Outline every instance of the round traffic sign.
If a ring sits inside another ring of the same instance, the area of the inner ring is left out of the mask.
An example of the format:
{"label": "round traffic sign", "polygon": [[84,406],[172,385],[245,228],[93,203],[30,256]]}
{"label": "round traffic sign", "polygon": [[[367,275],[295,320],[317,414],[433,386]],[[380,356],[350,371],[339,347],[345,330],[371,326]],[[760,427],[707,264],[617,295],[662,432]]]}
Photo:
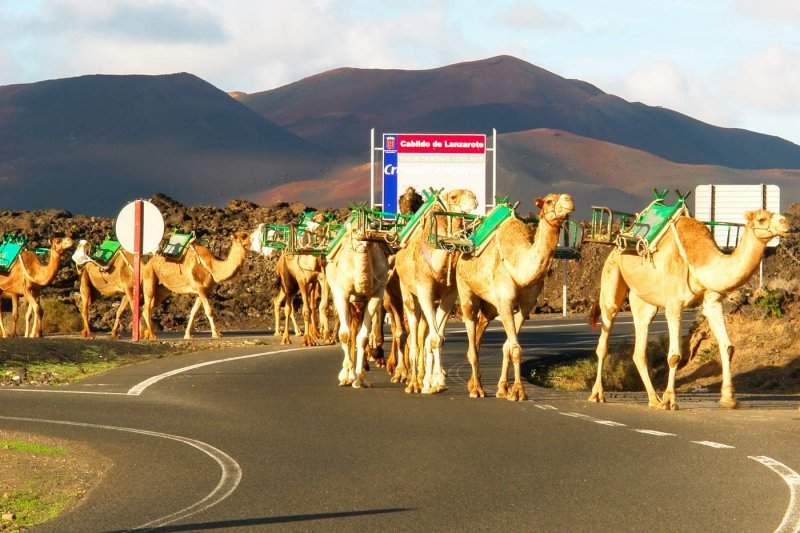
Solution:
{"label": "round traffic sign", "polygon": [[[144,254],[156,252],[164,234],[164,223],[163,216],[155,205],[148,201],[142,200],[142,218],[141,222],[142,234],[141,253]],[[125,250],[131,253],[135,253],[136,201],[128,203],[120,212],[115,222],[115,232],[120,243]]]}

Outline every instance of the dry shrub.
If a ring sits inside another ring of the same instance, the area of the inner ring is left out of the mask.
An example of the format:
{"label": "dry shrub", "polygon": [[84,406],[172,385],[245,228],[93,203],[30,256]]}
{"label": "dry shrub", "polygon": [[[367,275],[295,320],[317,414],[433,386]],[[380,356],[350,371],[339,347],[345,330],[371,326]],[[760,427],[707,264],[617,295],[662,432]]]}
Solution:
{"label": "dry shrub", "polygon": [[82,328],[82,322],[77,308],[71,300],[66,302],[55,298],[42,298],[40,302],[43,312],[42,325],[44,333],[72,333],[79,332]]}
{"label": "dry shrub", "polygon": [[[564,391],[589,391],[593,386],[596,378],[597,366],[597,357],[589,357],[543,369],[541,376],[533,376],[534,380],[540,385]],[[632,342],[614,346],[610,346],[608,355],[604,363],[603,380],[603,386],[605,391],[636,391],[643,390],[643,385],[635,365],[632,359],[633,347]],[[668,347],[668,340],[667,336],[662,336],[648,343],[647,352],[648,364],[652,374],[663,369],[666,365],[666,355]]]}

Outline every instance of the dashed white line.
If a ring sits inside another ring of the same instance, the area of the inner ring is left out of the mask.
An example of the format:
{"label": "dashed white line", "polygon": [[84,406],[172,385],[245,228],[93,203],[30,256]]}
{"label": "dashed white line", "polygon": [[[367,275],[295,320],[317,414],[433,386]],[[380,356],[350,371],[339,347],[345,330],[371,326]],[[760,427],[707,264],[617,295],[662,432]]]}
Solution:
{"label": "dashed white line", "polygon": [[633,431],[640,433],[649,435],[662,437],[671,436],[676,436],[676,434],[658,431],[654,430],[640,429],[634,429]]}
{"label": "dashed white line", "polygon": [[242,470],[238,463],[230,456],[218,449],[204,442],[180,436],[145,430],[130,428],[78,422],[17,417],[0,416],[0,419],[7,420],[61,425],[118,431],[162,438],[177,441],[191,446],[201,451],[216,461],[220,467],[222,472],[219,483],[207,496],[195,503],[183,509],[169,515],[158,518],[135,528],[139,529],[160,527],[188,517],[203,511],[217,504],[225,499],[237,489],[242,477]]}
{"label": "dashed white line", "polygon": [[557,410],[557,408],[551,405],[547,404],[540,405],[538,404],[537,403],[536,407],[543,410]]}
{"label": "dashed white line", "polygon": [[718,449],[733,449],[736,447],[728,445],[711,441],[691,441],[693,443]]}
{"label": "dashed white line", "polygon": [[607,426],[614,427],[626,427],[626,424],[608,420],[593,420],[595,423]]}

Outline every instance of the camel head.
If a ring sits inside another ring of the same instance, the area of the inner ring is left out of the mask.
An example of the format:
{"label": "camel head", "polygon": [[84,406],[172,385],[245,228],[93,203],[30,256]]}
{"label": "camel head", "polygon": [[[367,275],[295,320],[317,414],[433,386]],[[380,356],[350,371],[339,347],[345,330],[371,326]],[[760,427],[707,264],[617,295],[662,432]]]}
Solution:
{"label": "camel head", "polygon": [[534,200],[535,207],[540,208],[539,219],[547,221],[551,226],[560,226],[571,212],[574,211],[574,204],[571,195],[567,194],[555,194],[551,193],[543,198],[538,198]]}
{"label": "camel head", "polygon": [[776,236],[786,236],[790,228],[787,220],[785,216],[762,209],[751,211],[747,211],[743,214],[747,222],[746,227],[752,228],[756,237],[763,242],[767,242]]}
{"label": "camel head", "polygon": [[231,237],[233,242],[240,244],[243,248],[247,249],[250,247],[252,240],[252,235],[245,231],[237,231]]}
{"label": "camel head", "polygon": [[442,193],[441,198],[449,212],[462,213],[469,213],[476,209],[478,205],[477,199],[473,192],[467,189],[455,189],[453,190]]}
{"label": "camel head", "polygon": [[65,237],[61,238],[55,238],[51,239],[50,245],[51,251],[58,253],[62,253],[73,246],[73,240],[69,237]]}
{"label": "camel head", "polygon": [[421,195],[412,187],[408,187],[404,193],[398,198],[398,209],[401,214],[414,214],[423,205],[424,201]]}

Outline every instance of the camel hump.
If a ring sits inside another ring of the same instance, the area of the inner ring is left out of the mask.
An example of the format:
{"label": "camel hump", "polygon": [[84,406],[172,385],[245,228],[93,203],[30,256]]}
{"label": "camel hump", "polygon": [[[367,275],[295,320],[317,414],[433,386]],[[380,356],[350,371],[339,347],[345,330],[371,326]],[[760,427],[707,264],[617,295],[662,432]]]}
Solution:
{"label": "camel hump", "polygon": [[707,256],[709,252],[719,253],[719,249],[707,225],[703,222],[694,218],[688,217],[681,217],[676,223],[676,228],[690,263],[695,264],[701,264]]}

